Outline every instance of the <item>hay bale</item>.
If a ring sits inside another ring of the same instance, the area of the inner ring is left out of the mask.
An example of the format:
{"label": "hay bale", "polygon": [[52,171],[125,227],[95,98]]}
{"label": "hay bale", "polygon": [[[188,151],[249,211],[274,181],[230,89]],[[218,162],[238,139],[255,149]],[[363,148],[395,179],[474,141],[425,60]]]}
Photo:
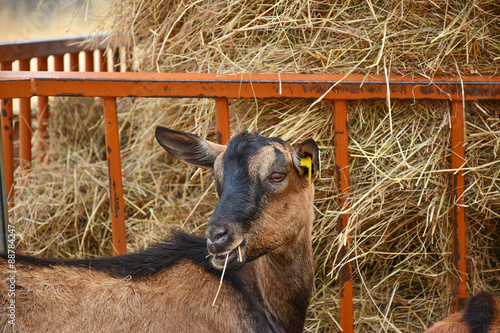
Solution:
{"label": "hay bale", "polygon": [[[497,74],[499,57],[500,8],[495,1],[351,1],[332,4],[310,1],[149,0],[139,1],[112,1],[111,26],[115,33],[131,32],[134,37],[134,56],[139,69],[145,71],[178,72],[378,73],[418,75],[453,74]],[[450,277],[452,230],[450,219],[450,118],[448,102],[392,101],[390,113],[385,101],[349,102],[351,201],[349,233],[354,279],[355,328],[357,332],[419,332],[449,312],[451,299]],[[111,253],[109,214],[101,103],[98,99],[52,100],[52,110],[58,110],[50,124],[50,165],[35,165],[26,186],[16,188],[16,206],[11,210],[20,235],[19,248],[28,252],[68,257],[91,257]],[[128,250],[143,248],[175,227],[201,234],[217,200],[210,173],[175,162],[156,144],[153,135],[155,125],[162,125],[199,134],[214,141],[214,101],[204,99],[138,99],[133,101],[125,99],[118,104],[127,226]],[[230,100],[232,134],[247,129],[294,142],[311,137],[319,142],[323,167],[321,179],[316,182],[314,245],[316,264],[315,287],[306,327],[307,332],[329,332],[339,330],[338,252],[343,238],[335,231],[340,209],[334,199],[339,195],[334,182],[333,105],[327,101],[316,103],[304,100]],[[486,289],[500,292],[498,261],[500,256],[500,127],[497,103],[468,103],[466,108],[467,178],[466,198],[468,229],[468,293]]]}
{"label": "hay bale", "polygon": [[383,74],[385,69],[391,74],[427,75],[442,74],[498,74],[500,51],[498,39],[500,10],[495,0],[478,0],[473,2],[460,0],[444,1],[342,1],[331,4],[320,1],[304,0],[248,1],[210,0],[146,0],[139,3],[133,0],[111,1],[110,16],[112,31],[118,34],[125,32],[133,35],[136,54],[140,71],[181,72],[224,72],[323,73],[358,73]]}

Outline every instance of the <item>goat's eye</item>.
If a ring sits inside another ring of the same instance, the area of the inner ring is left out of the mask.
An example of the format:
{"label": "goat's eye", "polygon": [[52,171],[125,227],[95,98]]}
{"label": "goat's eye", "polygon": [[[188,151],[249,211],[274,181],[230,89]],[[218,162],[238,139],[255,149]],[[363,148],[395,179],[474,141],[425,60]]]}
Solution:
{"label": "goat's eye", "polygon": [[281,173],[274,173],[270,175],[270,179],[276,182],[280,182],[281,181],[285,178],[285,174]]}

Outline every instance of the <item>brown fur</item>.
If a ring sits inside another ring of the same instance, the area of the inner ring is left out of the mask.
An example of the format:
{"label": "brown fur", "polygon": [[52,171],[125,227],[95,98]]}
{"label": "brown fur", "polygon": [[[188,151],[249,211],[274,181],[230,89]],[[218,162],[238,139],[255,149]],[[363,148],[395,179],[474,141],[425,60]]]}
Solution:
{"label": "brown fur", "polygon": [[[459,312],[450,315],[433,325],[423,333],[480,333],[484,332],[491,333],[500,333],[500,300],[485,292],[478,293],[478,295],[471,297],[465,309]],[[472,318],[476,327],[472,328],[470,323],[466,317]]]}
{"label": "brown fur", "polygon": [[[230,285],[226,284],[219,295],[219,307],[211,307],[218,285],[218,280],[191,263],[180,263],[154,278],[142,281],[128,281],[116,278],[100,272],[63,266],[41,268],[19,265],[15,283],[26,288],[16,291],[16,330],[9,330],[3,314],[1,320],[2,327],[7,328],[7,332],[51,332],[56,331],[79,332],[207,332],[242,332],[245,325],[245,309],[240,306],[243,301],[238,294],[234,293]],[[1,283],[3,296],[6,292],[5,285]],[[5,265],[0,268],[5,272]]]}
{"label": "brown fur", "polygon": [[[16,263],[15,326],[8,324],[7,307],[9,303],[7,278],[10,270],[6,258],[0,258],[0,331],[9,332],[253,332],[302,332],[313,281],[313,267],[311,232],[314,215],[313,205],[314,187],[308,184],[307,173],[297,165],[297,151],[285,144],[278,144],[278,148],[286,158],[274,161],[273,150],[267,146],[248,159],[252,165],[248,170],[251,184],[264,184],[269,193],[263,191],[258,212],[249,225],[241,226],[238,221],[231,221],[231,201],[225,198],[223,189],[221,199],[208,224],[208,230],[218,225],[229,225],[232,239],[222,246],[230,250],[241,243],[245,263],[233,262],[227,273],[215,306],[212,306],[219,285],[220,275],[209,263],[214,257],[204,259],[207,263],[200,264],[187,257],[162,270],[137,278],[133,276],[120,277],[105,270],[91,269],[92,261],[88,261],[88,268],[62,263],[55,264],[39,263],[21,258]],[[226,170],[222,161],[226,148],[209,143],[193,135],[160,128],[157,132],[158,142],[176,157],[189,163],[206,167],[215,164],[215,176],[222,184]],[[264,178],[282,161],[281,172],[287,172],[286,180],[277,184]],[[256,195],[257,188],[248,188],[248,196]],[[300,155],[308,154],[310,148],[302,148]],[[317,151],[311,153],[317,166]],[[241,207],[232,207],[235,212]],[[252,167],[259,163],[260,168]]]}

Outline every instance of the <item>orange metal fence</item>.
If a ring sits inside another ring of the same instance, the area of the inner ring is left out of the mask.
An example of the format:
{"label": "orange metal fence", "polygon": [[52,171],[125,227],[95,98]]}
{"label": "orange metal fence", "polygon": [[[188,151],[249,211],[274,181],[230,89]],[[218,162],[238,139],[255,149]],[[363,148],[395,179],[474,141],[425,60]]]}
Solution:
{"label": "orange metal fence", "polygon": [[[121,46],[126,44],[108,41],[109,35],[102,35],[95,35],[90,39],[86,37],[69,37],[54,39],[0,44],[0,77],[5,78],[8,72],[12,71],[14,62],[18,62],[19,71],[30,71],[30,61],[36,58],[36,71],[43,72],[48,71],[48,62],[49,56],[53,56],[53,71],[64,71],[65,63],[64,56],[68,54],[67,66],[70,72],[82,70],[89,72],[94,71],[104,72],[108,70],[108,63],[113,70],[117,69],[116,59]],[[19,106],[19,137],[20,143],[19,156],[20,169],[30,168],[31,160],[31,140],[32,134],[31,123],[30,96],[14,96],[20,97]],[[13,170],[13,140],[14,134],[12,100],[5,95],[2,88],[2,136],[4,147],[6,170]],[[44,160],[45,143],[46,139],[45,131],[49,115],[48,96],[38,96],[38,113],[37,148],[40,153],[39,157],[40,161]],[[13,196],[13,183],[12,172],[8,171],[6,175],[6,186],[9,199]],[[78,55],[84,53],[84,63],[80,64]],[[16,91],[17,84],[14,83],[8,87]],[[94,55],[97,51],[99,62],[94,62]],[[110,50],[111,55],[106,52]],[[108,56],[113,58],[108,60]]]}
{"label": "orange metal fence", "polygon": [[[185,73],[117,73],[29,72],[25,71],[13,72],[1,71],[0,76],[0,96],[3,100],[2,107],[9,104],[11,98],[28,99],[33,96],[45,97],[52,96],[90,96],[103,98],[106,140],[109,168],[113,240],[116,253],[125,253],[125,218],[123,212],[123,199],[116,105],[116,97],[173,97],[214,98],[216,102],[217,137],[220,143],[226,143],[230,136],[228,100],[236,98],[327,99],[334,101],[335,151],[335,177],[339,193],[339,204],[345,213],[349,205],[348,199],[349,187],[349,164],[347,116],[348,101],[364,99],[402,99],[417,100],[426,99],[449,100],[451,105],[452,195],[453,253],[454,271],[454,311],[462,308],[466,298],[466,227],[463,193],[465,184],[463,170],[465,166],[464,125],[464,101],[500,100],[500,76],[486,77],[473,76],[467,77],[436,77],[432,79],[400,76],[322,75],[236,74],[230,75]],[[352,269],[346,259],[340,273],[340,285],[341,327],[344,332],[353,332]],[[350,216],[343,212],[338,221],[338,230],[343,231]],[[2,128],[11,126],[8,115],[2,117]],[[6,161],[6,169],[12,179],[12,161]],[[345,257],[349,250],[348,242],[342,252]],[[4,141],[4,151],[11,148],[7,147],[10,143]],[[6,159],[12,159],[12,154],[5,153]]]}

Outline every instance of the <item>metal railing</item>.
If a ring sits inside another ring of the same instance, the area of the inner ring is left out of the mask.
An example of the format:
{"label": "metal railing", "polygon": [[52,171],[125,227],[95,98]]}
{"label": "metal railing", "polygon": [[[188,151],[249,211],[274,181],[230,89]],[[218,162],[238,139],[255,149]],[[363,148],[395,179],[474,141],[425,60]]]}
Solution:
{"label": "metal railing", "polygon": [[[500,100],[500,76],[484,77],[477,76],[463,77],[442,76],[431,79],[401,76],[325,75],[234,74],[230,75],[191,73],[139,73],[87,72],[83,73],[65,72],[2,72],[0,74],[0,98],[8,101],[12,98],[28,99],[33,96],[45,97],[52,96],[86,96],[103,98],[106,142],[109,171],[113,242],[116,253],[125,253],[125,217],[123,211],[123,197],[119,140],[116,105],[116,97],[172,97],[213,98],[216,102],[216,128],[219,142],[225,144],[230,137],[228,99],[253,98],[334,100],[335,155],[335,177],[339,193],[338,202],[343,212],[338,221],[338,229],[341,233],[346,227],[349,216],[346,212],[349,206],[348,193],[350,185],[347,116],[348,100],[374,99],[443,100],[450,101],[451,122],[452,210],[453,240],[453,282],[454,296],[453,307],[455,311],[464,307],[466,296],[466,228],[464,199],[463,195],[465,183],[464,175],[465,157],[464,129],[465,125],[464,107],[465,101]],[[341,327],[344,332],[353,332],[352,269],[347,259],[339,274]],[[346,256],[351,245],[346,244],[340,254]],[[2,116],[2,127],[9,126],[8,117]],[[5,154],[6,160],[12,155]]]}
{"label": "metal railing", "polygon": [[[12,71],[15,61],[20,71],[48,71],[48,57],[53,56],[53,70],[64,72],[65,64],[69,71],[104,72],[108,71],[108,65],[113,70],[118,70],[120,49],[125,43],[116,42],[116,38],[111,42],[108,35],[102,34],[101,35],[70,37],[52,39],[0,44],[0,69],[2,78],[6,75],[8,71]],[[12,176],[13,162],[13,140],[14,134],[12,102],[9,97],[2,102],[2,133],[4,144],[4,149],[6,173],[6,185],[9,198],[13,197],[13,180]],[[31,121],[30,102],[28,96],[19,100],[19,135],[20,147],[19,152],[21,169],[29,168],[31,161]],[[44,160],[45,132],[49,113],[48,98],[44,96],[38,96],[38,122],[37,137],[38,151],[42,152],[39,159]],[[30,68],[31,59],[36,59],[36,68]],[[79,53],[84,53],[84,62],[80,63],[79,58]],[[98,53],[98,63],[95,62],[94,53]],[[69,55],[65,62],[65,54]]]}
{"label": "metal railing", "polygon": [[[6,78],[13,68],[14,63],[20,71],[47,72],[49,65],[49,57],[53,57],[53,71],[58,72],[63,72],[66,66],[70,72],[77,72],[81,71],[92,72],[120,71],[120,53],[127,54],[127,36],[116,37],[112,39],[106,34],[99,35],[70,37],[0,44],[0,78]],[[2,111],[1,115],[3,150],[5,175],[4,190],[9,200],[12,200],[14,193],[13,173],[14,169],[14,119],[12,99],[3,94]],[[14,96],[19,98],[19,126],[18,130],[19,138],[19,168],[24,169],[29,169],[32,161],[31,142],[32,136],[30,96]],[[48,96],[37,95],[37,106],[38,110],[37,147],[40,162],[45,161],[46,130],[49,114]],[[122,239],[120,247],[116,250],[122,254],[125,250],[125,244]],[[31,68],[31,59],[36,59],[36,68]],[[16,82],[7,88],[16,90]],[[83,62],[80,62],[80,54],[84,55]],[[124,240],[125,236],[124,229],[121,233]],[[128,68],[126,63],[123,67]]]}

